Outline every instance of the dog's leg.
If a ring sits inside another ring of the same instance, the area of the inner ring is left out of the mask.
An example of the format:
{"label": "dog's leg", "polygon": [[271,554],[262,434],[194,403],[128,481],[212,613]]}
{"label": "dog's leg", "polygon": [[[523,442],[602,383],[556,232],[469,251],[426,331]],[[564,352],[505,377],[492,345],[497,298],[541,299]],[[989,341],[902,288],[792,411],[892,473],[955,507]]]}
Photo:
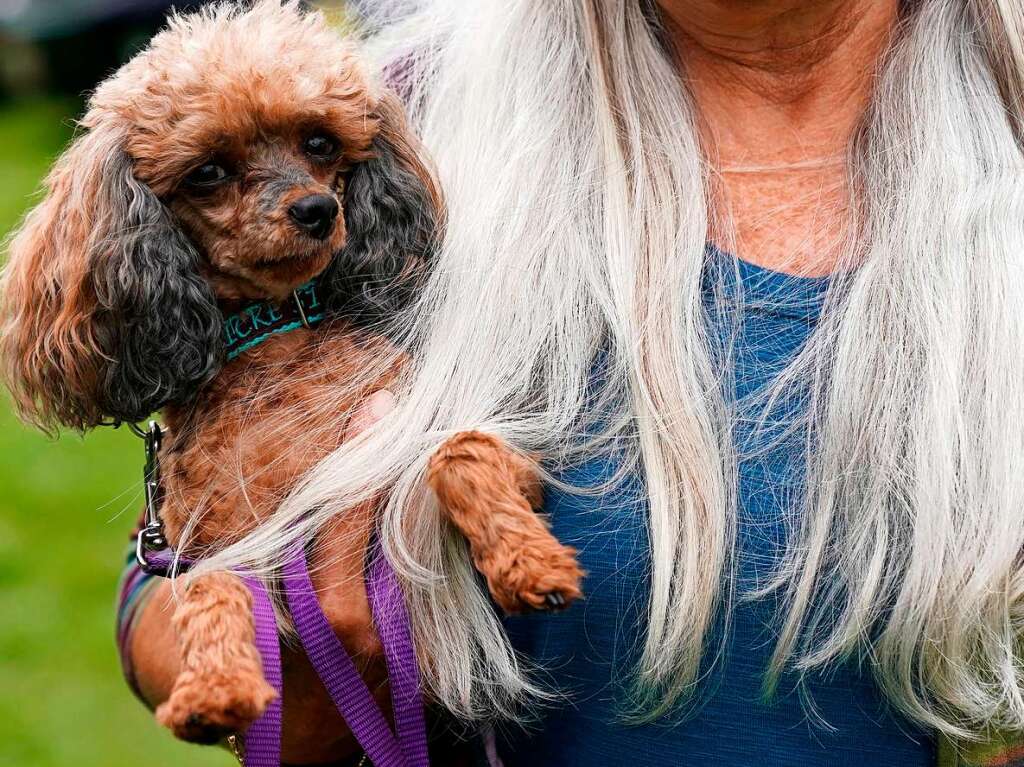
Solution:
{"label": "dog's leg", "polygon": [[226,735],[245,730],[278,694],[264,679],[260,654],[255,645],[255,631],[251,610],[251,595],[244,583],[236,576],[229,573],[213,573],[201,576],[190,583],[172,618],[181,654],[181,668],[169,699],[158,708],[156,714],[158,721],[172,730],[178,738],[199,743],[215,743]]}
{"label": "dog's leg", "polygon": [[541,511],[543,506],[543,488],[536,469],[532,463],[515,453],[507,450],[507,456],[513,472],[517,489],[526,499],[533,511]]}
{"label": "dog's leg", "polygon": [[564,608],[581,595],[579,583],[583,574],[575,559],[575,550],[558,542],[541,517],[532,510],[540,505],[540,485],[535,472],[524,459],[512,452],[497,438],[483,433],[470,431],[457,434],[449,440],[431,457],[428,473],[428,482],[450,519],[468,540],[475,565],[486,578],[494,600],[508,613]]}

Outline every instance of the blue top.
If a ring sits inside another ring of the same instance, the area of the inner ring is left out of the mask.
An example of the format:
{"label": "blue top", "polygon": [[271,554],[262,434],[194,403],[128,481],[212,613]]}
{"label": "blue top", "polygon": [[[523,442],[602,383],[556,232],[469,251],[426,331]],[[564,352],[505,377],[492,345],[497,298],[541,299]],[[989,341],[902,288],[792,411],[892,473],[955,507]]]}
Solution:
{"label": "blue top", "polygon": [[[506,622],[515,647],[542,666],[552,682],[569,695],[569,701],[538,710],[529,731],[505,727],[498,748],[506,767],[528,766],[643,767],[708,764],[720,767],[865,767],[883,764],[916,767],[936,764],[933,737],[913,727],[887,707],[870,675],[851,663],[805,680],[803,696],[791,676],[784,676],[774,697],[764,702],[760,689],[777,637],[779,614],[776,597],[734,602],[722,659],[713,666],[688,714],[651,724],[629,726],[622,718],[630,676],[643,641],[649,560],[645,507],[638,478],[633,477],[611,494],[583,496],[550,491],[545,501],[557,538],[578,548],[580,562],[588,574],[584,584],[585,600],[563,614],[521,616]],[[793,423],[802,406],[796,398],[780,403],[756,427],[753,408],[743,400],[759,390],[794,357],[815,325],[827,280],[791,277],[740,261],[712,252],[708,271],[721,270],[723,291],[704,290],[709,314],[727,321],[708,320],[722,335],[736,332],[732,354],[724,360],[728,394],[737,405],[736,439],[740,453],[736,586],[744,590],[765,577],[783,550],[786,532],[781,520],[784,499],[799,491],[803,461],[796,434],[779,439],[780,427]],[[574,486],[591,486],[612,475],[614,464],[605,456],[567,471],[564,477]],[[736,275],[742,284],[742,312],[736,312]]]}

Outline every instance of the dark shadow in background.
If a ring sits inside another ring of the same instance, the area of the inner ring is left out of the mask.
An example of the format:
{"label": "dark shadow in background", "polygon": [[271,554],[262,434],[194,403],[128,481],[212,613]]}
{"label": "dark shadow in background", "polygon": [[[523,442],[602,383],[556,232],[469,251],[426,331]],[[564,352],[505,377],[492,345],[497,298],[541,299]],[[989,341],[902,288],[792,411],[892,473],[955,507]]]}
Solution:
{"label": "dark shadow in background", "polygon": [[169,2],[165,0],[0,0],[0,99],[44,94],[80,98],[140,49],[164,23],[170,7],[184,12],[204,5],[208,0]]}

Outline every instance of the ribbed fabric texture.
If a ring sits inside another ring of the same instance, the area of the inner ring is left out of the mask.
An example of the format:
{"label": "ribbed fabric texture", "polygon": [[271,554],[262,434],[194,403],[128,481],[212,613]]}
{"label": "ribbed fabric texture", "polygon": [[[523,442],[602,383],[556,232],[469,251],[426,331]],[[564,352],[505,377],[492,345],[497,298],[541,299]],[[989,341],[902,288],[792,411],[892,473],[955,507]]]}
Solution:
{"label": "ribbed fabric texture", "polygon": [[[632,671],[643,641],[650,566],[646,510],[639,478],[632,477],[604,496],[571,495],[550,490],[545,505],[559,539],[578,548],[582,567],[587,571],[584,600],[563,614],[523,616],[506,621],[515,646],[545,670],[546,678],[570,697],[536,713],[537,720],[530,728],[503,727],[498,749],[506,767],[546,765],[600,767],[666,767],[670,765],[714,765],[718,767],[854,767],[935,765],[934,736],[916,729],[887,709],[869,671],[850,664],[808,678],[802,693],[793,677],[785,676],[774,699],[762,701],[761,686],[777,635],[780,606],[774,598],[732,602],[728,632],[720,618],[709,647],[722,653],[709,652],[698,694],[690,705],[654,724],[631,726],[621,720]],[[737,567],[731,581],[740,593],[761,582],[777,562],[787,540],[786,501],[800,492],[804,465],[799,444],[805,433],[794,427],[803,408],[798,396],[779,403],[767,415],[755,403],[756,395],[803,345],[816,323],[827,280],[794,278],[710,252],[704,301],[712,330],[722,341],[721,362],[727,398],[736,404],[735,439],[740,450]],[[614,458],[601,457],[564,471],[564,478],[574,486],[592,486],[615,474]]]}

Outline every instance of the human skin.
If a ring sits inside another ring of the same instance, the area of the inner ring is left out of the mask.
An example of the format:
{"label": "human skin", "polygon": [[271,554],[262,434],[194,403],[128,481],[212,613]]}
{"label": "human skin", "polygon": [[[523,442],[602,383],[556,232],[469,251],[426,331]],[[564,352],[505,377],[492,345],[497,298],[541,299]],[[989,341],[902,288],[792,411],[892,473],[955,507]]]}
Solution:
{"label": "human skin", "polygon": [[[897,0],[662,0],[660,5],[700,116],[702,137],[716,175],[710,240],[732,246],[740,257],[767,268],[803,275],[820,275],[832,272],[845,229],[849,201],[843,156],[869,98],[873,75],[897,22]],[[284,758],[286,762],[316,764],[357,754],[357,747],[303,657],[285,658],[285,682],[290,694],[284,734]],[[148,703],[154,707],[166,699],[177,672],[176,641],[169,620],[173,605],[169,583],[161,583],[141,614],[130,647],[138,686]],[[375,639],[369,613],[353,616],[347,605],[329,599],[329,573],[321,573],[317,587],[331,623],[349,627],[344,639],[353,646],[373,646]],[[394,402],[387,392],[378,392],[365,403],[357,431],[388,412]]]}
{"label": "human skin", "polygon": [[823,275],[832,272],[847,223],[848,199],[845,153],[870,96],[874,74],[892,36],[897,20],[898,0],[661,0],[663,15],[699,112],[703,142],[715,173],[711,241],[733,248],[741,258],[774,270],[803,275]]}

